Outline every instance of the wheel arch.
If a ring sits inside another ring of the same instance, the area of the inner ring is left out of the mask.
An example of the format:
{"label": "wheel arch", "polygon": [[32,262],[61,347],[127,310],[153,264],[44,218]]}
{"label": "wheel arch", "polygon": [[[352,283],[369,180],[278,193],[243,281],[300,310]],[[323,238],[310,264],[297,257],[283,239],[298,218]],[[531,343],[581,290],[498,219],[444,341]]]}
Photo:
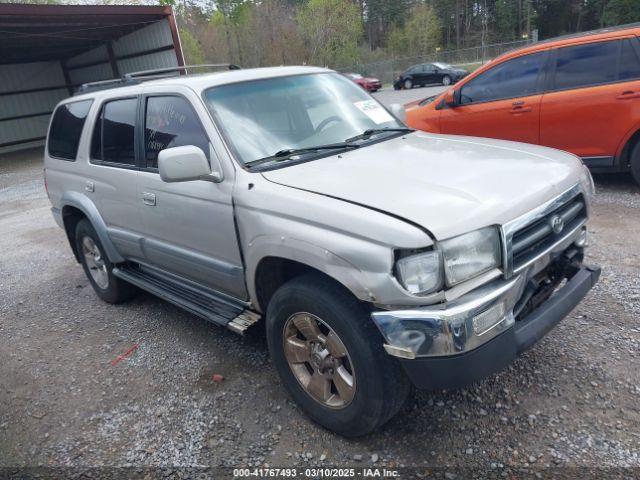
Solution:
{"label": "wheel arch", "polygon": [[629,130],[621,142],[616,153],[616,160],[619,167],[626,169],[629,167],[631,160],[630,155],[634,147],[640,140],[640,123]]}
{"label": "wheel arch", "polygon": [[109,236],[106,225],[94,203],[84,195],[77,192],[66,192],[62,195],[61,202],[61,210],[65,231],[75,257],[78,262],[80,261],[79,252],[77,251],[75,239],[75,230],[78,222],[84,218],[89,220],[96,232],[101,242],[107,256],[112,263],[121,263],[125,259],[118,253]]}
{"label": "wheel arch", "polygon": [[340,285],[361,301],[371,301],[371,294],[358,277],[363,273],[351,263],[327,250],[299,241],[288,239],[285,243],[260,245],[260,254],[247,256],[247,285],[252,302],[261,312],[265,312],[270,298],[280,286],[289,280],[305,273],[318,273],[330,279]]}

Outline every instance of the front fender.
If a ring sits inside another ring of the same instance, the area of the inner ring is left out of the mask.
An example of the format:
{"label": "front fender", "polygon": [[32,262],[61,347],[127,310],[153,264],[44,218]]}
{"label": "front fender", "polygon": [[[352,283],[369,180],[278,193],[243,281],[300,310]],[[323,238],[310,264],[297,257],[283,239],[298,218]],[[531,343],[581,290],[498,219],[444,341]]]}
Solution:
{"label": "front fender", "polygon": [[432,240],[426,232],[403,220],[365,207],[322,195],[277,184],[256,176],[252,178],[252,188],[237,189],[235,199],[237,227],[245,264],[248,291],[253,304],[257,305],[255,278],[259,263],[268,256],[291,260],[311,267],[327,275],[343,285],[358,299],[374,304],[405,305],[424,303],[425,298],[411,295],[398,283],[393,273],[395,249],[418,249],[432,246]]}
{"label": "front fender", "polygon": [[60,207],[64,221],[64,215],[65,207],[68,206],[76,208],[82,212],[88,218],[97,234],[108,258],[111,263],[120,263],[126,261],[115,248],[107,232],[107,227],[98,210],[94,203],[88,197],[81,193],[72,191],[68,191],[61,196]]}
{"label": "front fender", "polygon": [[[352,263],[330,251],[301,239],[291,237],[262,235],[253,239],[248,245],[246,258],[247,278],[255,280],[258,267],[263,258],[276,257],[295,261],[313,268],[329,276],[339,282],[354,294],[359,300],[371,301],[373,296],[370,290],[365,287],[361,280],[364,273]],[[256,281],[250,281],[247,286],[254,305],[258,305],[257,297]]]}

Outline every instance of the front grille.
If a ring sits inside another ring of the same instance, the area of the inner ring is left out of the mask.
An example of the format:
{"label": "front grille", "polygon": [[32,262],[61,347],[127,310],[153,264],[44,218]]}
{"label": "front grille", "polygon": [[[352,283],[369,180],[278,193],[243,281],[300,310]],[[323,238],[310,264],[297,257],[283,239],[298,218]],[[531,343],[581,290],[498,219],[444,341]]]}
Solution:
{"label": "front grille", "polygon": [[[584,199],[582,194],[578,194],[565,203],[529,224],[516,231],[513,235],[511,243],[511,249],[513,257],[513,270],[517,270],[563,237],[586,219],[587,212]],[[556,216],[562,219],[563,227],[560,231],[556,232],[552,225],[553,219],[557,220]]]}

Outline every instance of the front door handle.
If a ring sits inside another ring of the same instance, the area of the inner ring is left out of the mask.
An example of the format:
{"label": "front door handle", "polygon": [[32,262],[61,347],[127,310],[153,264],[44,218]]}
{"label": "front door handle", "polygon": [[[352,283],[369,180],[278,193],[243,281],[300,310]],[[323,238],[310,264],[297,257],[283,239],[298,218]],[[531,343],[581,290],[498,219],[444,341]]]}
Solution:
{"label": "front door handle", "polygon": [[510,111],[511,114],[517,114],[528,113],[532,111],[532,107],[528,106],[525,106],[521,104],[514,104],[511,110]]}
{"label": "front door handle", "polygon": [[143,192],[142,195],[142,200],[145,205],[150,206],[155,206],[156,204],[156,195],[152,193],[147,192]]}
{"label": "front door handle", "polygon": [[640,98],[640,92],[637,92],[629,90],[624,92],[616,97],[616,99],[621,100]]}

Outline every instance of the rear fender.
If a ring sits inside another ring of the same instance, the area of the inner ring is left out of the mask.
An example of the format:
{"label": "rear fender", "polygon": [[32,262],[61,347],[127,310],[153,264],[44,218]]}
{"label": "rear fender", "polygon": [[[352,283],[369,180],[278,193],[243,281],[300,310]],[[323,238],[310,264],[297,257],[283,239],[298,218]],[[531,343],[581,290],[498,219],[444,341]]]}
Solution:
{"label": "rear fender", "polygon": [[76,208],[84,213],[91,223],[98,236],[107,256],[111,263],[120,263],[126,261],[115,248],[107,232],[107,227],[94,203],[86,196],[78,192],[68,191],[63,194],[60,201],[61,211],[64,212],[64,206],[71,206]]}

